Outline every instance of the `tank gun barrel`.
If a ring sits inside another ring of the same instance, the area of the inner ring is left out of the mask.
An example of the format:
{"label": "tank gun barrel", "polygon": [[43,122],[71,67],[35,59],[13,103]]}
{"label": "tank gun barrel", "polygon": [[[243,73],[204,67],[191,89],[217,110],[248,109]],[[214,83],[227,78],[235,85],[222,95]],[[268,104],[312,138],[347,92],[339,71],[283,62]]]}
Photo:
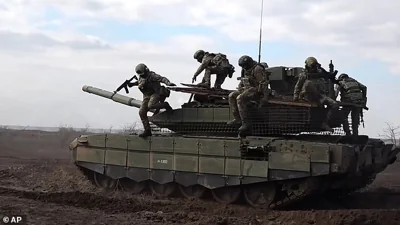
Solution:
{"label": "tank gun barrel", "polygon": [[82,88],[83,91],[89,93],[99,96],[109,99],[113,100],[114,102],[118,102],[118,103],[133,107],[140,108],[142,104],[142,101],[126,96],[116,93],[108,91],[98,88],[90,86],[84,85]]}

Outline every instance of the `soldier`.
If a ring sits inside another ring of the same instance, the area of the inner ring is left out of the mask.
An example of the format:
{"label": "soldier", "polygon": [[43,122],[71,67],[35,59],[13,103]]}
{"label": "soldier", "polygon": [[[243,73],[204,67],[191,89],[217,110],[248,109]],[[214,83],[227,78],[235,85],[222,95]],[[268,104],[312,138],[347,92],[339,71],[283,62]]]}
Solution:
{"label": "soldier", "polygon": [[[365,106],[367,102],[367,87],[359,82],[355,79],[350,77],[346,74],[342,73],[338,78],[337,83],[335,86],[335,97],[336,99],[340,91],[341,97],[341,102],[350,103],[361,105]],[[348,116],[351,111],[352,128],[353,134],[355,136],[359,135],[358,134],[358,128],[360,121],[360,115],[362,108],[356,107],[344,106],[342,109],[343,115],[344,117],[343,128],[347,136],[351,135],[349,127]]]}
{"label": "soldier", "polygon": [[226,55],[220,53],[216,53],[218,54],[206,52],[203,50],[199,50],[194,53],[194,58],[201,64],[198,69],[195,73],[192,79],[193,84],[196,80],[197,76],[205,69],[205,73],[201,83],[198,84],[198,86],[203,87],[210,88],[211,78],[211,74],[216,74],[216,80],[214,84],[214,89],[221,89],[221,86],[224,82],[228,75],[230,79],[234,72],[234,66],[230,64],[228,59],[227,59]]}
{"label": "soldier", "polygon": [[142,104],[139,110],[139,115],[143,124],[144,129],[143,133],[139,134],[139,137],[144,137],[151,136],[152,134],[149,122],[147,115],[148,111],[154,109],[154,110],[165,109],[168,111],[172,111],[172,107],[170,106],[168,102],[160,101],[161,100],[165,100],[165,96],[163,97],[162,89],[160,83],[163,83],[169,86],[176,86],[175,84],[170,82],[167,78],[163,77],[152,71],[151,72],[145,64],[141,63],[136,66],[135,71],[139,76],[139,80],[135,82],[129,84],[129,87],[138,86],[139,90],[143,93],[143,97]]}
{"label": "soldier", "polygon": [[317,103],[318,105],[322,105],[327,104],[329,109],[325,119],[321,126],[322,129],[328,131],[333,132],[333,130],[328,124],[330,118],[332,114],[332,110],[338,108],[338,103],[328,96],[326,94],[324,80],[325,79],[337,73],[337,71],[331,75],[325,70],[321,66],[318,62],[316,58],[312,57],[308,57],[305,61],[305,67],[304,71],[300,74],[297,82],[294,89],[294,95],[293,100],[296,101],[300,99],[304,99],[310,102]]}
{"label": "soldier", "polygon": [[233,114],[234,118],[233,120],[228,122],[228,125],[239,124],[241,123],[242,125],[239,129],[240,132],[247,131],[250,127],[250,122],[248,116],[248,112],[247,105],[250,101],[254,100],[258,100],[268,97],[268,86],[269,82],[267,76],[264,66],[263,66],[255,61],[249,56],[243,55],[238,61],[239,66],[242,67],[242,76],[241,81],[236,91],[229,94],[229,102],[230,108]]}

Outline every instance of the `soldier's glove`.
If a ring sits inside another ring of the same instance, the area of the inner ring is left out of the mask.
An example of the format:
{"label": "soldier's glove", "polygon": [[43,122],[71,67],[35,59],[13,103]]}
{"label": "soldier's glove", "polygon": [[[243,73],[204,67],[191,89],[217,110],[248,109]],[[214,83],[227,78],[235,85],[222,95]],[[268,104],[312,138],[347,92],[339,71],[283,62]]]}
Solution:
{"label": "soldier's glove", "polygon": [[178,86],[176,84],[172,83],[171,83],[167,86]]}
{"label": "soldier's glove", "polygon": [[193,76],[192,81],[193,84],[196,80],[196,76]]}
{"label": "soldier's glove", "polygon": [[330,79],[335,79],[336,76],[338,72],[336,69],[334,72],[330,73]]}

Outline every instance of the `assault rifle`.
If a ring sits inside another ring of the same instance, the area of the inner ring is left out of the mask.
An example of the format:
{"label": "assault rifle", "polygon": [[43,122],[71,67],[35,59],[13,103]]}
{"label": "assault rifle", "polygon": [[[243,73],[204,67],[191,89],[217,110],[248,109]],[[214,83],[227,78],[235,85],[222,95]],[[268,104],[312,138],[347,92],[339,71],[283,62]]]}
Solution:
{"label": "assault rifle", "polygon": [[332,62],[332,60],[330,60],[329,68],[328,77],[334,84],[338,84],[338,81],[336,80],[336,76],[338,72],[339,71],[335,71],[334,68],[334,66]]}
{"label": "assault rifle", "polygon": [[128,94],[129,94],[128,86],[130,82],[131,83],[133,79],[138,80],[138,78],[135,74],[133,77],[128,80],[126,80],[113,92],[115,93],[119,92],[122,88],[124,88],[127,95]]}

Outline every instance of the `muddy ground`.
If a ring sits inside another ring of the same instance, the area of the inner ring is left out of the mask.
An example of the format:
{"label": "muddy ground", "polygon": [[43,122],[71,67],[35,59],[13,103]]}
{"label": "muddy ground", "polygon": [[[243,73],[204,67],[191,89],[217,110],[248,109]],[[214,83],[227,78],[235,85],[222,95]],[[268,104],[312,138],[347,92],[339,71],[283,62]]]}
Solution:
{"label": "muddy ground", "polygon": [[291,210],[271,211],[258,210],[247,206],[237,205],[223,206],[207,200],[195,201],[180,198],[174,199],[158,199],[148,194],[133,196],[127,193],[119,192],[110,193],[95,189],[71,163],[69,158],[68,143],[79,134],[68,132],[51,133],[36,131],[23,131],[1,130],[0,135],[0,216],[14,214],[24,214],[28,216],[28,224],[63,224],[67,225],[84,224],[133,224],[137,225],[152,224],[202,224],[206,225],[219,224],[265,224],[276,225],[280,224],[307,225],[362,225],[389,225],[400,224],[400,161],[388,167],[365,191],[357,193],[345,200],[332,202],[322,198],[309,200],[300,204]]}

